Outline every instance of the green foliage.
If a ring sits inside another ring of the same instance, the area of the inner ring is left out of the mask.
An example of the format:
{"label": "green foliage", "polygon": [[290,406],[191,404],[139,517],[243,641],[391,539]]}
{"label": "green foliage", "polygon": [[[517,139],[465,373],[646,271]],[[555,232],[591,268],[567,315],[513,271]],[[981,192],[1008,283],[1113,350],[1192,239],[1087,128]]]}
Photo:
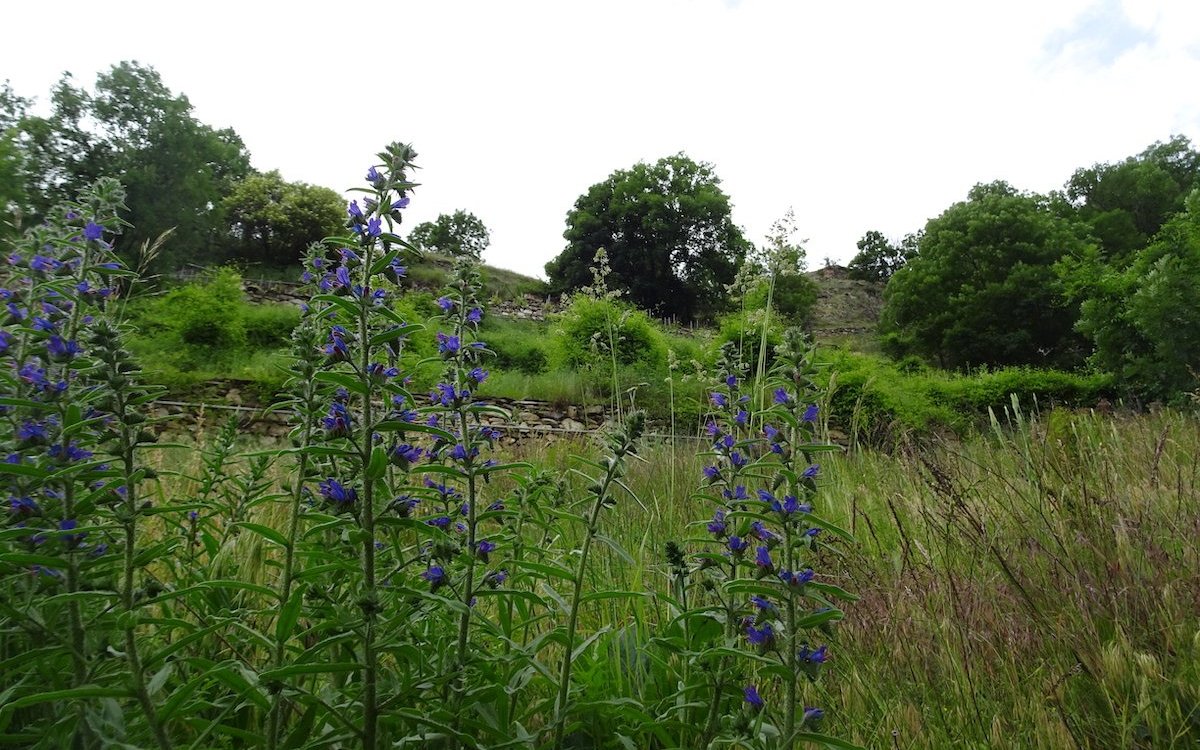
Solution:
{"label": "green foliage", "polygon": [[1079,216],[1089,224],[1092,233],[1100,242],[1106,261],[1122,267],[1133,253],[1144,247],[1172,215],[1182,210],[1184,199],[1192,190],[1200,186],[1200,153],[1193,149],[1187,136],[1175,135],[1166,142],[1156,142],[1137,155],[1113,164],[1099,164],[1077,170],[1065,186],[1065,196],[1077,208]]}
{"label": "green foliage", "polygon": [[195,347],[234,349],[244,346],[246,342],[246,329],[241,310],[244,300],[241,278],[236,270],[227,267],[215,270],[204,283],[191,283],[168,292],[157,306],[156,322],[177,335],[183,344]]}
{"label": "green foliage", "polygon": [[555,293],[578,290],[591,283],[590,265],[598,249],[607,250],[612,272],[611,287],[626,292],[631,302],[659,317],[674,317],[686,321],[709,318],[724,307],[724,287],[732,282],[738,265],[750,247],[731,218],[731,207],[711,164],[697,163],[680,153],[650,165],[640,163],[627,170],[619,170],[581,196],[567,216],[566,249],[545,267]]}
{"label": "green foliage", "polygon": [[1094,406],[1100,399],[1114,396],[1113,378],[1103,373],[1076,373],[1019,367],[984,370],[969,374],[954,374],[928,369],[910,359],[898,364],[881,357],[840,351],[821,352],[823,359],[836,374],[830,384],[830,411],[839,416],[851,440],[870,445],[889,445],[908,434],[928,434],[947,430],[966,435],[987,425],[989,411],[1002,414],[1015,400],[1028,405],[1078,407]]}
{"label": "green foliage", "polygon": [[531,321],[504,320],[490,315],[481,328],[490,348],[496,355],[489,364],[498,370],[517,372],[530,375],[540,374],[548,370],[551,356],[547,341],[547,325]]}
{"label": "green foliage", "polygon": [[241,243],[232,250],[241,259],[276,266],[294,265],[299,262],[309,244],[336,234],[343,228],[345,216],[344,202],[338,193],[327,188],[283,180],[277,170],[266,173],[249,175],[235,184],[222,203],[231,234]]}
{"label": "green foliage", "polygon": [[408,241],[419,249],[452,257],[456,257],[464,254],[479,258],[490,243],[490,233],[481,220],[473,214],[459,209],[450,215],[440,214],[434,222],[424,222],[415,226],[408,235]]}
{"label": "green foliage", "polygon": [[613,360],[619,365],[644,364],[654,369],[665,366],[666,352],[662,333],[643,311],[611,299],[598,299],[582,295],[575,295],[565,310],[554,317],[552,334],[553,361],[556,366],[578,369],[610,368]]}
{"label": "green foliage", "polygon": [[127,60],[98,75],[93,92],[75,87],[69,74],[65,74],[51,93],[49,116],[24,116],[17,127],[24,160],[29,214],[44,218],[52,207],[101,175],[116,175],[127,190],[125,219],[134,227],[117,239],[117,247],[129,258],[141,244],[174,227],[171,239],[160,259],[160,264],[169,267],[221,258],[226,226],[221,207],[233,184],[251,172],[248,154],[239,136],[232,129],[215,129],[196,120],[186,96],[173,94],[154,69]]}
{"label": "green foliage", "polygon": [[894,273],[916,256],[920,240],[920,233],[906,235],[900,243],[892,243],[880,231],[870,230],[857,242],[858,252],[850,262],[848,268],[849,278],[886,283]]}
{"label": "green foliage", "polygon": [[1123,271],[1092,255],[1061,267],[1081,305],[1080,331],[1094,343],[1093,364],[1115,374],[1121,385],[1146,398],[1175,399],[1200,387],[1200,193],[1199,189],[1188,199],[1187,210],[1168,221],[1150,245],[1135,254]]}
{"label": "green foliage", "polygon": [[247,343],[251,348],[264,349],[276,349],[287,345],[294,329],[299,323],[301,317],[300,311],[296,306],[288,304],[271,304],[249,305],[241,307],[241,316]]}
{"label": "green foliage", "polygon": [[966,201],[957,203],[928,223],[920,242],[920,254],[892,276],[887,286],[880,329],[895,356],[916,352],[944,367],[1017,365],[1070,366],[1082,360],[1079,343],[1072,330],[1078,312],[1063,301],[1054,264],[1065,255],[1084,251],[1086,228],[1053,212],[1046,198],[1017,191],[1004,182],[973,187]]}
{"label": "green foliage", "polygon": [[747,310],[726,315],[719,319],[715,345],[719,348],[730,345],[738,360],[747,372],[755,372],[760,359],[765,333],[766,355],[765,365],[769,368],[773,362],[775,347],[782,343],[785,325],[778,315],[768,315],[763,307],[748,306]]}

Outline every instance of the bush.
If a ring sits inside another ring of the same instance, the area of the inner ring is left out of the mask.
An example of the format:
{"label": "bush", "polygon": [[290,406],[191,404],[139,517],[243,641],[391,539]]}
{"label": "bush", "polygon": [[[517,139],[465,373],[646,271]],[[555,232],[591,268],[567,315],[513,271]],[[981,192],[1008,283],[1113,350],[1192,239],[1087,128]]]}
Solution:
{"label": "bush", "polygon": [[490,363],[499,370],[512,371],[533,375],[545,372],[549,369],[550,354],[545,343],[546,335],[545,326],[529,321],[507,321],[492,316],[485,319],[482,336],[496,356]]}
{"label": "bush", "polygon": [[219,268],[212,272],[205,282],[188,284],[167,293],[156,306],[155,316],[163,327],[177,334],[184,344],[195,347],[231,349],[243,347],[248,339],[241,310],[245,306],[241,276],[233,268]]}
{"label": "bush", "polygon": [[556,324],[552,336],[555,364],[571,369],[611,365],[610,347],[615,349],[615,357],[618,365],[640,364],[656,370],[666,366],[666,348],[663,334],[645,313],[625,304],[610,300],[577,295],[572,300],[568,308],[556,316]]}
{"label": "bush", "polygon": [[300,310],[292,304],[262,304],[260,305],[245,305],[241,310],[245,332],[246,341],[252,348],[276,348],[286,346],[293,330],[300,322]]}
{"label": "bush", "polygon": [[752,374],[757,370],[760,350],[763,342],[764,326],[766,333],[766,343],[767,347],[766,366],[769,370],[774,358],[774,347],[782,343],[784,327],[778,315],[771,315],[769,320],[762,309],[752,309],[727,315],[720,319],[716,343],[717,349],[730,342],[740,354],[740,360]]}

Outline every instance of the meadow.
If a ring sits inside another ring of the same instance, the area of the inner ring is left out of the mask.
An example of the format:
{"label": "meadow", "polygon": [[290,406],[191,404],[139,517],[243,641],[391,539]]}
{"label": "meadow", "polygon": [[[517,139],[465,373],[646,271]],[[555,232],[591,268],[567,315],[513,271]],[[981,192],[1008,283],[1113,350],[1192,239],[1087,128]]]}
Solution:
{"label": "meadow", "polygon": [[[731,325],[716,333],[669,332],[602,293],[578,297],[547,327],[491,320],[477,257],[458,258],[433,295],[405,289],[404,244],[392,231],[406,203],[411,148],[393,143],[367,173],[372,201],[349,206],[351,235],[306,257],[310,299],[304,310],[247,306],[230,271],[144,301],[112,302],[134,280],[110,251],[121,188],[105,180],[13,252],[3,339],[7,518],[0,536],[0,744],[25,747],[510,748],[1193,747],[1200,739],[1200,597],[1197,480],[1200,427],[1191,409],[1080,408],[1109,393],[1104,377],[1013,369],[950,377],[848,349],[813,350],[798,330]],[[275,443],[248,438],[237,419],[179,430],[147,418],[154,400],[216,377],[253,382],[264,406],[292,414],[291,436]],[[580,439],[503,441],[511,417],[487,399],[514,393],[608,404],[610,425]]]}

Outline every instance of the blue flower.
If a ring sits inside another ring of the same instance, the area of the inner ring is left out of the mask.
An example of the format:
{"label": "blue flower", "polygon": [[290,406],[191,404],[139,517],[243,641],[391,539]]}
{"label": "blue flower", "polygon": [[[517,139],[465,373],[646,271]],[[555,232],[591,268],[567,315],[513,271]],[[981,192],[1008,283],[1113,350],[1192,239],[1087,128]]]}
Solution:
{"label": "blue flower", "polygon": [[439,308],[448,313],[454,306],[454,301],[447,296],[442,296],[435,301]]}
{"label": "blue flower", "polygon": [[368,171],[366,175],[366,180],[374,184],[379,183],[382,179],[381,175],[374,166],[371,166]]}
{"label": "blue flower", "polygon": [[407,208],[410,203],[410,198],[407,196],[402,197],[391,205],[391,208],[393,211],[402,209]]}
{"label": "blue flower", "polygon": [[392,449],[390,456],[392,463],[402,468],[406,468],[410,465],[419,461],[423,454],[423,449],[409,444],[399,444]]}
{"label": "blue flower", "polygon": [[726,375],[725,382],[728,387],[733,388],[737,386],[737,380],[736,376],[732,375]]}
{"label": "blue flower", "polygon": [[476,553],[480,560],[486,563],[488,560],[490,553],[494,552],[496,548],[496,544],[487,540],[482,540],[476,543]]}
{"label": "blue flower", "polygon": [[703,468],[703,473],[706,479],[707,479],[711,482],[719,481],[721,474],[720,469],[714,465],[710,465]]}
{"label": "blue flower", "polygon": [[322,425],[327,434],[334,438],[351,436],[351,414],[343,403],[336,401],[331,404],[327,415],[322,420]]}
{"label": "blue flower", "polygon": [[382,221],[378,218],[370,218],[367,223],[367,234],[371,237],[379,237],[382,232]]}
{"label": "blue flower", "polygon": [[725,514],[724,510],[719,509],[715,511],[713,519],[707,525],[707,530],[715,536],[719,538],[725,536],[729,527],[725,519]]}
{"label": "blue flower", "polygon": [[775,534],[765,527],[762,521],[754,521],[751,526],[751,534],[760,540],[766,542],[770,542],[778,538]]}
{"label": "blue flower", "polygon": [[820,722],[824,715],[824,710],[814,707],[805,707],[801,721],[802,726],[810,727],[815,725]]}
{"label": "blue flower", "polygon": [[480,323],[482,319],[482,310],[476,307],[470,309],[466,317],[466,321],[469,323],[476,324]]}
{"label": "blue flower", "polygon": [[490,588],[494,589],[504,584],[508,578],[508,572],[503,569],[490,572],[484,576],[483,583]]}
{"label": "blue flower", "polygon": [[358,204],[357,200],[352,200],[349,204],[347,212],[351,217],[361,218],[363,215],[362,211]]}
{"label": "blue flower", "polygon": [[806,568],[802,571],[798,572],[793,572],[781,570],[778,575],[783,582],[790,587],[795,588],[801,588],[815,577],[814,571],[810,568]]}
{"label": "blue flower", "polygon": [[85,226],[83,232],[84,238],[88,240],[99,240],[103,237],[104,227],[89,220]]}
{"label": "blue flower", "polygon": [[448,335],[438,331],[437,338],[439,353],[448,356],[452,356],[458,353],[461,347],[459,336]]}
{"label": "blue flower", "polygon": [[429,582],[431,586],[431,592],[435,592],[447,582],[448,577],[444,569],[440,566],[434,565],[421,574],[421,578]]}
{"label": "blue flower", "polygon": [[764,597],[757,595],[752,595],[751,600],[752,604],[764,614],[770,614],[778,611],[774,604]]}
{"label": "blue flower", "polygon": [[756,550],[756,557],[755,561],[756,565],[764,571],[768,573],[774,569],[773,561],[771,560],[768,548],[764,546],[759,546]]}
{"label": "blue flower", "polygon": [[489,372],[479,367],[474,367],[467,375],[478,384],[482,384],[489,374]]}
{"label": "blue flower", "polygon": [[728,403],[727,397],[723,394],[718,392],[712,392],[710,395],[710,400],[713,405],[717,407],[726,407]]}
{"label": "blue flower", "polygon": [[785,404],[790,401],[790,397],[786,390],[782,387],[774,390],[774,402],[777,404]]}
{"label": "blue flower", "polygon": [[752,625],[747,625],[745,633],[746,637],[749,644],[759,647],[760,650],[765,651],[771,649],[775,643],[775,635],[772,627],[769,623],[765,623],[760,629]]}
{"label": "blue flower", "polygon": [[749,542],[737,536],[731,536],[727,543],[729,550],[735,554],[741,555],[749,546]]}
{"label": "blue flower", "polygon": [[336,480],[337,479],[330,478],[319,483],[319,490],[321,495],[340,510],[347,509],[357,501],[357,493],[355,489],[346,487]]}
{"label": "blue flower", "polygon": [[802,474],[803,478],[811,479],[815,479],[818,474],[819,470],[819,465],[813,464],[808,467]]}
{"label": "blue flower", "polygon": [[813,404],[808,406],[802,417],[803,422],[815,423],[818,416],[819,410],[817,405]]}
{"label": "blue flower", "polygon": [[756,712],[761,711],[764,707],[764,702],[757,690],[756,686],[749,685],[744,688],[744,701]]}
{"label": "blue flower", "polygon": [[822,664],[828,660],[827,646],[823,645],[812,651],[805,643],[797,653],[796,658],[797,662],[803,665],[817,665]]}

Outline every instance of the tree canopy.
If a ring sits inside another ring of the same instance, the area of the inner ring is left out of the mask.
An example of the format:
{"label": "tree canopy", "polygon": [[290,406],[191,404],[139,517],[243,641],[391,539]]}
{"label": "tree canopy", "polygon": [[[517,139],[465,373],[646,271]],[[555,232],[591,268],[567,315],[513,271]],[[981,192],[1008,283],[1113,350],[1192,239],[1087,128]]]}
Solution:
{"label": "tree canopy", "polygon": [[1099,241],[1105,258],[1118,264],[1146,245],[1171,216],[1182,210],[1185,196],[1200,185],[1200,153],[1193,149],[1188,138],[1177,134],[1166,142],[1156,142],[1137,155],[1114,164],[1098,164],[1077,170],[1065,185],[1065,194]]}
{"label": "tree canopy", "polygon": [[908,234],[898,243],[893,243],[882,233],[876,230],[869,230],[857,243],[858,252],[850,262],[848,272],[849,278],[887,283],[891,276],[916,255],[919,243],[919,234]]}
{"label": "tree canopy", "polygon": [[284,266],[299,263],[308,244],[338,233],[345,225],[345,203],[339,194],[330,189],[301,182],[286,182],[277,171],[249,176],[235,184],[223,201],[223,208],[233,236],[242,242],[237,255],[243,258],[256,260],[269,265]]}
{"label": "tree canopy", "polygon": [[618,170],[580,196],[567,216],[566,249],[545,266],[552,288],[558,292],[578,290],[592,281],[590,266],[598,249],[606,249],[611,269],[609,285],[626,293],[628,300],[659,316],[690,320],[709,317],[724,305],[728,285],[750,246],[732,220],[730,203],[711,164],[695,162],[681,153],[657,160],[654,164],[639,163],[628,169]]}
{"label": "tree canopy", "polygon": [[241,139],[232,129],[215,129],[196,120],[186,96],[173,94],[155,70],[134,62],[121,62],[98,76],[93,91],[76,87],[70,75],[65,74],[50,94],[51,114],[42,118],[21,113],[15,128],[25,186],[23,194],[28,213],[36,219],[101,176],[117,177],[126,187],[128,212],[122,216],[133,228],[118,240],[118,248],[127,251],[175,226],[168,249],[168,262],[205,262],[219,257],[226,227],[222,211],[223,200],[237,181],[252,173],[249,156]]}
{"label": "tree canopy", "polygon": [[482,221],[473,214],[460,209],[449,215],[441,213],[434,222],[423,222],[412,229],[408,237],[409,242],[420,249],[439,253],[453,257],[464,255],[479,258],[490,243],[490,233]]}
{"label": "tree canopy", "polygon": [[1087,244],[1087,227],[1055,213],[1044,196],[1020,192],[1003,181],[973,187],[966,201],[956,203],[926,225],[917,256],[893,275],[886,289],[881,329],[893,354],[917,353],[947,367],[1028,364],[1067,366],[1081,359],[1078,340],[1072,333],[1078,310],[1062,301],[1054,265],[1066,253],[1081,253]]}

